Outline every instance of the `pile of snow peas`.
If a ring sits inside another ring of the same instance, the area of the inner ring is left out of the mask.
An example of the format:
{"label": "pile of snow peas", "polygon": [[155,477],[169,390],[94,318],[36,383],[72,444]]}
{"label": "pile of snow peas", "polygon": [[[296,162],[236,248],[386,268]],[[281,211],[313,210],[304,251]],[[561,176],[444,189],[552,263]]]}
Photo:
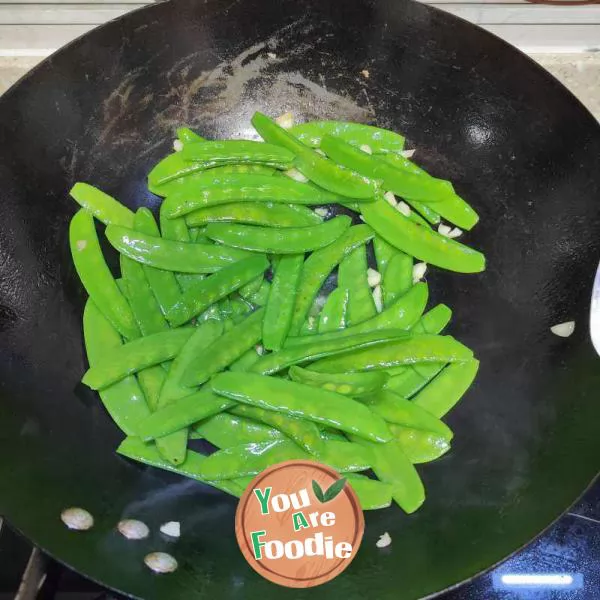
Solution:
{"label": "pile of snow peas", "polygon": [[[208,141],[186,127],[179,129],[174,151],[148,173],[149,190],[163,198],[157,219],[146,206],[134,211],[88,183],[77,183],[70,193],[81,207],[70,222],[70,245],[75,267],[88,296],[83,315],[83,330],[89,366],[82,383],[97,391],[108,413],[126,436],[116,452],[128,458],[199,480],[238,497],[254,476],[275,462],[312,458],[345,473],[365,509],[384,508],[395,502],[408,514],[418,509],[426,495],[415,465],[432,461],[449,451],[454,433],[442,420],[472,384],[479,365],[471,350],[449,335],[441,335],[453,312],[443,303],[428,309],[428,285],[422,278],[426,263],[461,273],[475,273],[485,269],[484,255],[440,233],[452,229],[441,220],[467,231],[477,223],[477,214],[455,191],[450,182],[434,178],[406,157],[402,135],[372,126],[332,121],[308,122],[287,130],[259,112],[251,120],[263,142],[243,140]],[[104,237],[119,254],[120,276],[116,277],[106,264],[95,221],[105,225]],[[187,446],[192,439],[204,439],[216,449],[206,456]],[[325,218],[336,203],[338,216]]]}

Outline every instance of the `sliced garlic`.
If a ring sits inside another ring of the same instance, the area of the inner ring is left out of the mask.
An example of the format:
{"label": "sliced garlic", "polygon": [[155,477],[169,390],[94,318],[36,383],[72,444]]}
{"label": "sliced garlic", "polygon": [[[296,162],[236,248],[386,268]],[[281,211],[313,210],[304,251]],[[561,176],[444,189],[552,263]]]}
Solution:
{"label": "sliced garlic", "polygon": [[182,151],[184,146],[182,141],[178,139],[175,139],[173,142],[173,149],[177,152]]}
{"label": "sliced garlic", "polygon": [[268,58],[273,59],[277,58],[276,54],[272,52],[268,52],[267,55]]}
{"label": "sliced garlic", "polygon": [[138,520],[127,519],[119,522],[117,526],[118,531],[127,539],[134,540],[145,539],[150,533],[148,526],[144,523]]}
{"label": "sliced garlic", "polygon": [[178,568],[178,564],[175,558],[168,554],[163,552],[155,552],[147,555],[144,559],[144,563],[152,570],[157,573],[168,573],[173,572]]}
{"label": "sliced garlic", "polygon": [[180,522],[171,521],[161,525],[160,530],[162,533],[171,537],[176,537],[174,538],[180,537],[181,533]]}
{"label": "sliced garlic", "polygon": [[366,144],[364,144],[360,146],[360,150],[366,153],[371,155],[372,154],[372,150],[370,146]]}
{"label": "sliced garlic", "polygon": [[422,280],[427,270],[427,264],[423,262],[419,262],[421,263],[416,263],[413,267],[413,283],[416,283]]}
{"label": "sliced garlic", "polygon": [[438,227],[438,233],[443,236],[448,237],[449,237],[450,233],[451,233],[452,229],[450,226],[440,223]]}
{"label": "sliced garlic", "polygon": [[369,70],[365,69],[361,71],[361,76],[362,74],[365,78],[369,78],[370,75]]}
{"label": "sliced garlic", "polygon": [[381,285],[377,285],[373,290],[372,295],[376,309],[378,313],[382,312],[383,308],[383,297]]}
{"label": "sliced garlic", "polygon": [[462,235],[463,231],[460,228],[456,227],[452,229],[452,230],[448,235],[449,238],[456,238]]}
{"label": "sliced garlic", "polygon": [[61,514],[61,519],[68,528],[72,530],[79,530],[81,531],[90,529],[94,524],[94,520],[91,514],[87,510],[76,507],[71,507],[64,510]]}
{"label": "sliced garlic", "polygon": [[265,349],[263,345],[261,344],[257,344],[255,347],[255,349],[258,355],[264,355],[265,353]]}
{"label": "sliced garlic", "polygon": [[314,151],[322,156],[326,157],[326,155],[324,151],[319,148],[316,148]]}
{"label": "sliced garlic", "polygon": [[329,212],[330,211],[326,208],[324,207],[319,207],[313,210],[318,215],[325,218],[326,217],[328,216]]}
{"label": "sliced garlic", "polygon": [[369,286],[374,288],[380,284],[382,278],[381,273],[376,270],[372,268],[368,268],[367,272],[368,284]]}
{"label": "sliced garlic", "polygon": [[408,150],[405,150],[400,152],[401,156],[408,159],[412,158],[416,151],[416,149],[412,149]]}
{"label": "sliced garlic", "polygon": [[568,337],[572,335],[574,331],[575,327],[575,321],[568,321],[554,326],[550,328],[551,332],[556,335],[560,337]]}
{"label": "sliced garlic", "polygon": [[384,548],[390,545],[392,541],[392,539],[388,532],[385,532],[384,534],[380,536],[378,541],[376,542],[376,546],[379,548]]}
{"label": "sliced garlic", "polygon": [[275,119],[275,122],[283,128],[288,130],[294,126],[294,115],[290,112],[286,112]]}
{"label": "sliced garlic", "polygon": [[411,210],[410,206],[403,201],[399,201],[396,207],[398,209],[397,210],[407,217],[410,217],[412,211]]}
{"label": "sliced garlic", "polygon": [[301,173],[301,172],[294,168],[292,168],[284,172],[285,175],[296,181],[303,183],[305,183],[309,181],[309,179]]}
{"label": "sliced garlic", "polygon": [[391,191],[385,192],[384,197],[384,198],[391,206],[396,207],[398,203],[394,195]]}

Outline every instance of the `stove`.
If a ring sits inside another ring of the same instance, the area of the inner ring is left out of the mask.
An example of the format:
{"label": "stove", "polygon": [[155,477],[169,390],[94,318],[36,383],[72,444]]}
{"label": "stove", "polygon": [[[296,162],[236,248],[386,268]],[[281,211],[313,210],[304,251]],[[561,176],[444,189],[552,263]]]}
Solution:
{"label": "stove", "polygon": [[[579,503],[530,546],[516,554],[488,573],[439,597],[439,600],[600,600],[600,480],[589,491]],[[44,555],[5,525],[0,530],[0,600],[126,600],[123,596],[109,592]]]}

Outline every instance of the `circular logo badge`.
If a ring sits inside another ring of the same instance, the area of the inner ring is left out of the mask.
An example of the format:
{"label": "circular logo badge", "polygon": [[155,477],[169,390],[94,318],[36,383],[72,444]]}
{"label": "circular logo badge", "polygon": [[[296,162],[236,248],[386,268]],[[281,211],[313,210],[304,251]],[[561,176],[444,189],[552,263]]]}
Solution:
{"label": "circular logo badge", "polygon": [[251,567],[265,578],[279,585],[296,588],[313,587],[329,581],[346,569],[357,553],[364,533],[364,518],[357,496],[345,479],[329,467],[313,461],[293,460],[274,465],[256,476],[241,498],[236,511],[236,537],[241,550]]}

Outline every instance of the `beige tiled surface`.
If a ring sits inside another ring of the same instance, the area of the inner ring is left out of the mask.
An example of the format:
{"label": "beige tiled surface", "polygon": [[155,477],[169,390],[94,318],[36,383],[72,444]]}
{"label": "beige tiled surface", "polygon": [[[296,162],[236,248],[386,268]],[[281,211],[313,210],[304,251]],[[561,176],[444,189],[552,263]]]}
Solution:
{"label": "beige tiled surface", "polygon": [[[595,116],[600,121],[600,53],[583,53],[579,54],[536,54],[531,56],[556,77],[580,99]],[[38,62],[41,58],[31,57],[0,57],[0,93],[2,93]]]}

